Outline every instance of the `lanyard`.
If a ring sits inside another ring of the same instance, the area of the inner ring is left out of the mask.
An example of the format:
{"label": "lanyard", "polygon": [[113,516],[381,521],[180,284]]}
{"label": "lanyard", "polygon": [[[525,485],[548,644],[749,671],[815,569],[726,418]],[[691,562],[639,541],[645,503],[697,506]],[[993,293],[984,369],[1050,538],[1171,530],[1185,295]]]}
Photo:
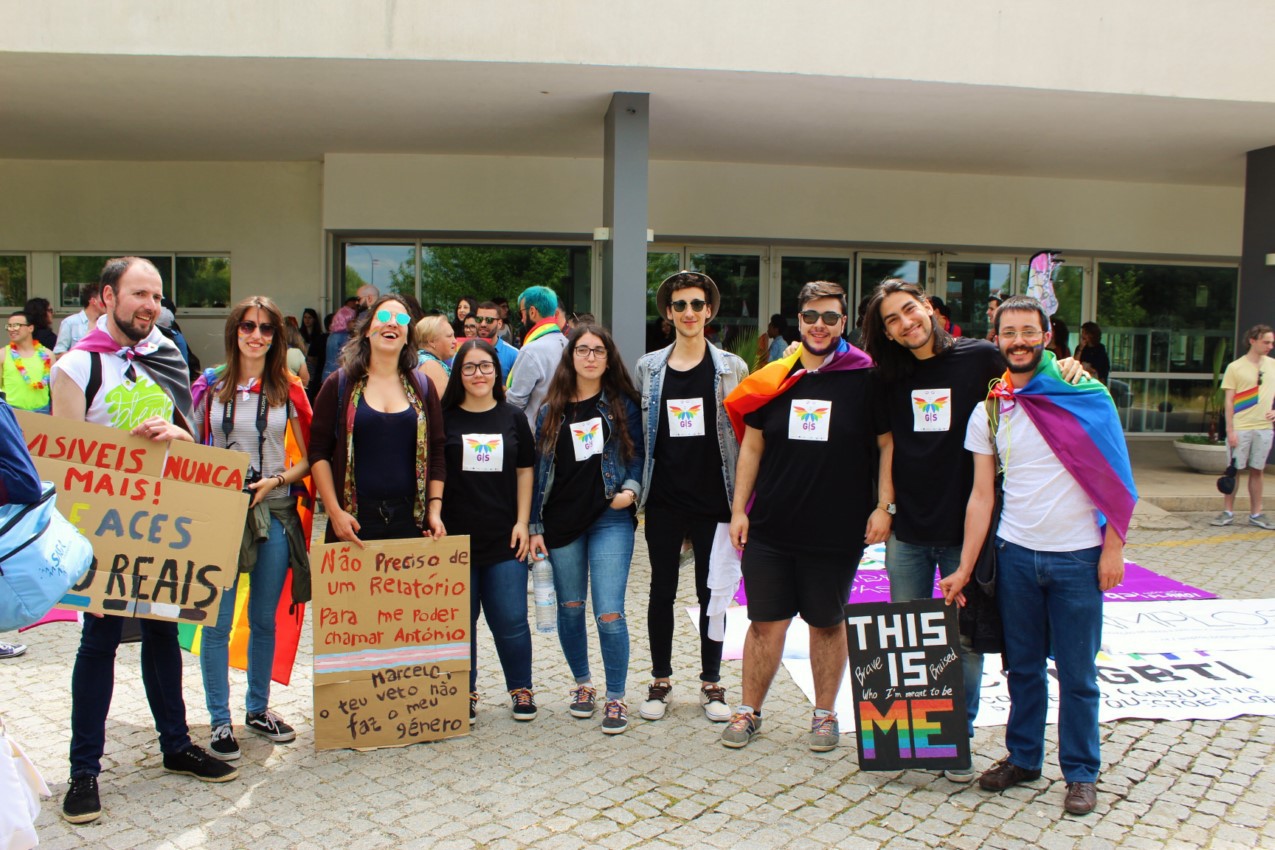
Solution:
{"label": "lanyard", "polygon": [[[267,398],[263,387],[260,387],[259,398],[256,420],[256,428],[259,436],[258,445],[259,464],[257,469],[258,475],[264,475],[264,450],[265,434],[268,423],[268,413]],[[238,393],[237,389],[229,401],[223,408],[223,414],[221,428],[225,438],[228,449],[233,445],[229,439],[234,425],[234,416]]]}

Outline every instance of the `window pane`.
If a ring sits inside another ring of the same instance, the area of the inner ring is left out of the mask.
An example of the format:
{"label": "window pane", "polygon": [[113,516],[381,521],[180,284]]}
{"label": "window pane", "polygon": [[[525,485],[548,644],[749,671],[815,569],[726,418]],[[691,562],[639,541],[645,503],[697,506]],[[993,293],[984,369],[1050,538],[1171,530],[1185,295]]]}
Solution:
{"label": "window pane", "polygon": [[951,322],[961,327],[962,335],[977,338],[984,338],[988,332],[987,308],[989,295],[993,292],[1009,293],[1013,264],[998,262],[977,262],[947,262],[947,281],[938,291],[951,313]]}
{"label": "window pane", "polygon": [[760,257],[754,254],[748,255],[692,253],[690,257],[691,270],[700,271],[708,275],[717,283],[721,297],[720,314],[708,325],[707,335],[716,344],[741,355],[755,349],[761,326],[759,319]]}
{"label": "window pane", "polygon": [[416,295],[415,246],[411,244],[346,243],[344,247],[344,269],[342,290],[346,299],[355,296],[359,288],[368,284],[374,286],[383,294]]}
{"label": "window pane", "polygon": [[230,306],[231,294],[231,262],[229,257],[194,257],[186,256],[176,258],[176,303],[179,308],[224,308]]}
{"label": "window pane", "polygon": [[21,307],[25,304],[27,297],[27,257],[22,255],[2,255],[0,259],[0,305],[10,307]]}
{"label": "window pane", "polygon": [[839,284],[847,292],[848,308],[854,311],[854,303],[849,303],[853,295],[850,285],[850,263],[848,259],[823,258],[805,258],[784,256],[781,261],[781,294],[780,311],[788,322],[790,328],[796,328],[797,299],[801,288],[807,283],[815,281],[827,281]]}
{"label": "window pane", "polygon": [[869,258],[865,257],[860,259],[861,282],[865,295],[870,295],[873,289],[885,279],[898,278],[925,288],[926,283],[926,262],[922,260],[912,260],[889,258]]}
{"label": "window pane", "polygon": [[1216,357],[1224,364],[1234,358],[1232,342],[1235,332],[1238,273],[1236,268],[1112,263],[1102,263],[1099,268],[1097,315],[1112,362],[1112,371],[1212,373]]}
{"label": "window pane", "polygon": [[[79,295],[81,284],[97,281],[106,262],[113,257],[132,256],[127,251],[113,254],[75,255],[59,255],[59,287],[61,307],[80,310]],[[157,256],[142,256],[155,266],[161,277],[163,294],[171,299],[173,290],[173,263],[171,255],[159,255]]]}
{"label": "window pane", "polygon": [[[1058,267],[1053,283],[1055,295],[1059,303],[1058,309],[1052,318],[1062,321],[1067,330],[1067,337],[1064,341],[1068,351],[1074,351],[1079,342],[1079,335],[1082,311],[1083,267],[1075,265],[1062,265]],[[1024,265],[1019,272],[1019,293],[1026,292],[1030,270]]]}
{"label": "window pane", "polygon": [[569,314],[588,311],[591,248],[583,246],[539,246],[457,245],[434,244],[421,246],[421,303],[426,310],[438,309],[453,317],[456,305],[462,296],[471,295],[480,302],[501,297],[509,299],[511,319],[516,323],[518,316],[516,298],[524,289],[536,285],[545,285],[554,290],[564,311]]}
{"label": "window pane", "polygon": [[673,342],[673,332],[672,327],[665,317],[658,315],[655,297],[660,283],[669,276],[679,271],[681,256],[680,252],[647,252],[647,314],[646,351],[650,352],[667,346]]}

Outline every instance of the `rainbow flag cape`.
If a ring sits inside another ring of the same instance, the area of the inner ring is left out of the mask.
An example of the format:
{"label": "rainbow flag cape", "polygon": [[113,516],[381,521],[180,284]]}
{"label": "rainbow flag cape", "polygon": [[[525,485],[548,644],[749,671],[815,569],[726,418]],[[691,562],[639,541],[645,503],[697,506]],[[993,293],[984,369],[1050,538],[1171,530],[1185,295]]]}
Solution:
{"label": "rainbow flag cape", "polygon": [[1103,524],[1110,522],[1121,538],[1125,541],[1133,510],[1138,498],[1124,435],[1111,397],[1105,385],[1090,377],[1075,385],[1064,381],[1052,352],[1045,350],[1035,373],[1023,389],[1013,389],[1007,372],[992,389],[992,395],[1001,399],[1002,409],[1015,403],[1021,405],[1060,461],[1093,502],[1102,516]]}
{"label": "rainbow flag cape", "polygon": [[[725,400],[724,405],[737,439],[741,442],[745,432],[744,415],[759,409],[794,385],[808,370],[797,367],[802,349],[800,346],[794,353],[769,364],[754,372],[742,381]],[[842,339],[830,361],[813,371],[820,372],[846,371],[872,367],[871,358],[863,351]]]}
{"label": "rainbow flag cape", "polygon": [[[522,347],[524,348],[530,343],[552,333],[562,333],[561,328],[552,317],[538,321],[525,336]],[[509,369],[509,373],[506,377],[506,389],[512,386],[513,373],[517,363],[516,359],[514,365]]]}
{"label": "rainbow flag cape", "polygon": [[[280,684],[288,686],[298,649],[305,612],[304,604],[292,604],[292,574],[290,570],[285,579],[276,613],[276,642],[271,679]],[[247,670],[247,651],[250,632],[247,609],[250,587],[250,574],[240,574],[228,650],[230,665],[239,670]],[[206,370],[192,387],[196,417],[203,426],[205,444],[211,445],[210,428],[206,427],[211,391],[224,371],[224,365]],[[309,476],[291,487],[298,500],[298,510],[308,550],[312,530],[313,516],[313,482]],[[308,441],[312,410],[299,378],[290,374],[289,397],[295,416]],[[201,647],[203,626],[194,624],[178,623],[179,641],[183,648],[197,655]],[[291,466],[299,462],[304,456],[294,434],[290,420],[285,441],[286,465]]]}

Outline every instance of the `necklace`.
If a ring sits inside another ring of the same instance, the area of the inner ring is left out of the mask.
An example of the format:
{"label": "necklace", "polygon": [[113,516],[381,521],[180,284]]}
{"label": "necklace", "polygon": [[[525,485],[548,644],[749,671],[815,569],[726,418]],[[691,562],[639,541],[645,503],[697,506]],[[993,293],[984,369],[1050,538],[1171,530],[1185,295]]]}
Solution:
{"label": "necklace", "polygon": [[42,375],[41,379],[33,381],[25,366],[22,358],[15,343],[9,343],[10,355],[17,371],[27,385],[34,390],[44,390],[47,386],[46,379],[50,372],[52,364],[52,356],[48,349],[35,340],[34,344],[35,354],[40,358],[42,365]]}

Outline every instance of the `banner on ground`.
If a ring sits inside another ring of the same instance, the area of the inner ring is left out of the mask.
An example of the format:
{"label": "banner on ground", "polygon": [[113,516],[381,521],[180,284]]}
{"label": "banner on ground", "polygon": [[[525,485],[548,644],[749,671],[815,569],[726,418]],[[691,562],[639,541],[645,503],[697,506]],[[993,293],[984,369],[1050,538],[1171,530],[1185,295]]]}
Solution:
{"label": "banner on ground", "polygon": [[949,769],[962,768],[971,763],[956,610],[939,600],[919,600],[910,602],[847,605],[848,680],[851,693],[850,716],[838,711],[839,717],[854,717],[860,770]]}
{"label": "banner on ground", "polygon": [[1140,602],[1103,607],[1102,649],[1114,653],[1157,653],[1200,650],[1246,650],[1275,649],[1275,599],[1220,600],[1214,599],[1177,604],[1166,602]]}
{"label": "banner on ground", "polygon": [[15,410],[38,473],[57,486],[57,509],[91,541],[95,558],[89,572],[63,598],[58,607],[95,613],[199,623],[214,622],[221,594],[234,583],[248,497],[242,489],[249,456],[241,452],[206,447],[182,441],[159,443],[129,435],[119,429]]}
{"label": "banner on ground", "polygon": [[315,749],[394,747],[468,734],[468,674],[470,663],[469,537],[449,536],[439,540],[420,538],[366,542],[361,549],[349,543],[316,544],[311,551],[314,654]]}

